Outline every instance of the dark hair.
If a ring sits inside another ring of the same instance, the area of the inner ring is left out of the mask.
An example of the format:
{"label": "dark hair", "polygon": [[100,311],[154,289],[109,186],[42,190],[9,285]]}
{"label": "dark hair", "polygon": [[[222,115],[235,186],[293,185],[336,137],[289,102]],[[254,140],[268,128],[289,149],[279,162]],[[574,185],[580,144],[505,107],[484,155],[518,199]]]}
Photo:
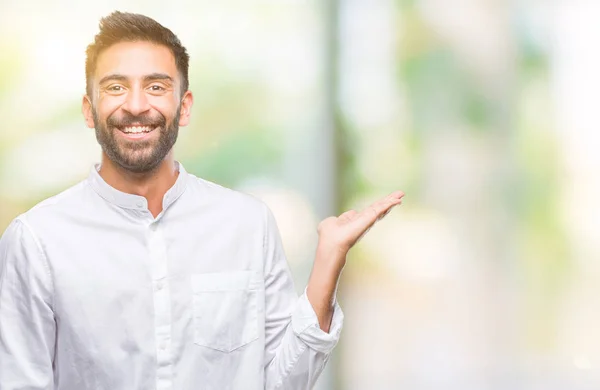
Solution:
{"label": "dark hair", "polygon": [[189,86],[188,72],[189,64],[189,56],[185,48],[174,33],[151,18],[138,14],[116,11],[101,19],[99,25],[100,32],[94,37],[94,42],[87,47],[85,68],[86,76],[86,93],[91,97],[92,88],[91,81],[92,76],[95,72],[99,55],[105,50],[116,43],[125,42],[145,41],[163,45],[169,48],[174,56],[177,68],[182,78],[181,94],[188,90]]}

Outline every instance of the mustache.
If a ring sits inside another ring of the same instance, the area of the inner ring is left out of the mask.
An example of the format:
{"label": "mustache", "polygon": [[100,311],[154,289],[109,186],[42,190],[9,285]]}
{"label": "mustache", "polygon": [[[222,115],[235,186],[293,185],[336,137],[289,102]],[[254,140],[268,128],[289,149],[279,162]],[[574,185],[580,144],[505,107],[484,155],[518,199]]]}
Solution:
{"label": "mustache", "polygon": [[160,114],[156,117],[149,115],[133,115],[128,113],[124,113],[121,117],[117,117],[113,115],[107,118],[106,124],[110,127],[122,128],[124,127],[136,125],[138,126],[159,127],[166,127],[166,121],[165,117]]}

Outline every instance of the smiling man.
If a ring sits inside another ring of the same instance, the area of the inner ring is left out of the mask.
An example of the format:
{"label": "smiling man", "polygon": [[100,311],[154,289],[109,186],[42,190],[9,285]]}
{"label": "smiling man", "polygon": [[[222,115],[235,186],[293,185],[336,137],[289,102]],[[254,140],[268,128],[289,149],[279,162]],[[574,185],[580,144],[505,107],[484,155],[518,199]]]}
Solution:
{"label": "smiling man", "polygon": [[338,340],[344,318],[335,298],[336,287],[349,250],[368,229],[402,200],[402,192],[393,193],[360,212],[351,211],[324,220],[318,225],[319,239],[312,272],[304,293],[297,298],[273,216],[261,201],[188,174],[172,155],[179,128],[188,124],[194,95],[188,90],[188,53],[174,34],[150,18],[140,15],[116,12],[101,20],[100,31],[87,51],[86,72],[87,90],[82,102],[86,124],[95,130],[102,152],[101,163],[93,167],[85,181],[45,201],[13,220],[0,241],[0,390],[87,390],[308,389],[314,385]]}

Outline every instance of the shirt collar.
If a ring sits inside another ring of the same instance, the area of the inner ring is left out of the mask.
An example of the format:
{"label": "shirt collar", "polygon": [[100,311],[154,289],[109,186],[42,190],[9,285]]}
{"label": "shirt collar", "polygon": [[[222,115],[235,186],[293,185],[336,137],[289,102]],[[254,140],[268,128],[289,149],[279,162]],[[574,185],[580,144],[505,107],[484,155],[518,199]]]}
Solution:
{"label": "shirt collar", "polygon": [[[126,193],[118,190],[106,183],[99,173],[101,164],[97,163],[91,169],[88,178],[88,182],[97,194],[107,201],[120,207],[131,209],[144,210],[148,208],[147,201],[145,197],[138,195]],[[179,174],[175,183],[165,194],[163,200],[163,211],[178,198],[186,189],[188,176],[182,164],[176,161],[178,168]]]}

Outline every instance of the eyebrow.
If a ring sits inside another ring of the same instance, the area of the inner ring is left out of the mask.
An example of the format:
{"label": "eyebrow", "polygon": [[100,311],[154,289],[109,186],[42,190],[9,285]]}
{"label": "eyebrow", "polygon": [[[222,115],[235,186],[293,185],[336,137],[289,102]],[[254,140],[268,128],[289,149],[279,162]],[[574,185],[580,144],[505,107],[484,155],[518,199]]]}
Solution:
{"label": "eyebrow", "polygon": [[[143,76],[144,82],[153,81],[167,81],[173,83],[174,79],[170,76],[166,74],[162,73],[154,73]],[[100,86],[108,81],[127,81],[128,77],[124,75],[120,74],[110,74],[103,77],[99,82]]]}

